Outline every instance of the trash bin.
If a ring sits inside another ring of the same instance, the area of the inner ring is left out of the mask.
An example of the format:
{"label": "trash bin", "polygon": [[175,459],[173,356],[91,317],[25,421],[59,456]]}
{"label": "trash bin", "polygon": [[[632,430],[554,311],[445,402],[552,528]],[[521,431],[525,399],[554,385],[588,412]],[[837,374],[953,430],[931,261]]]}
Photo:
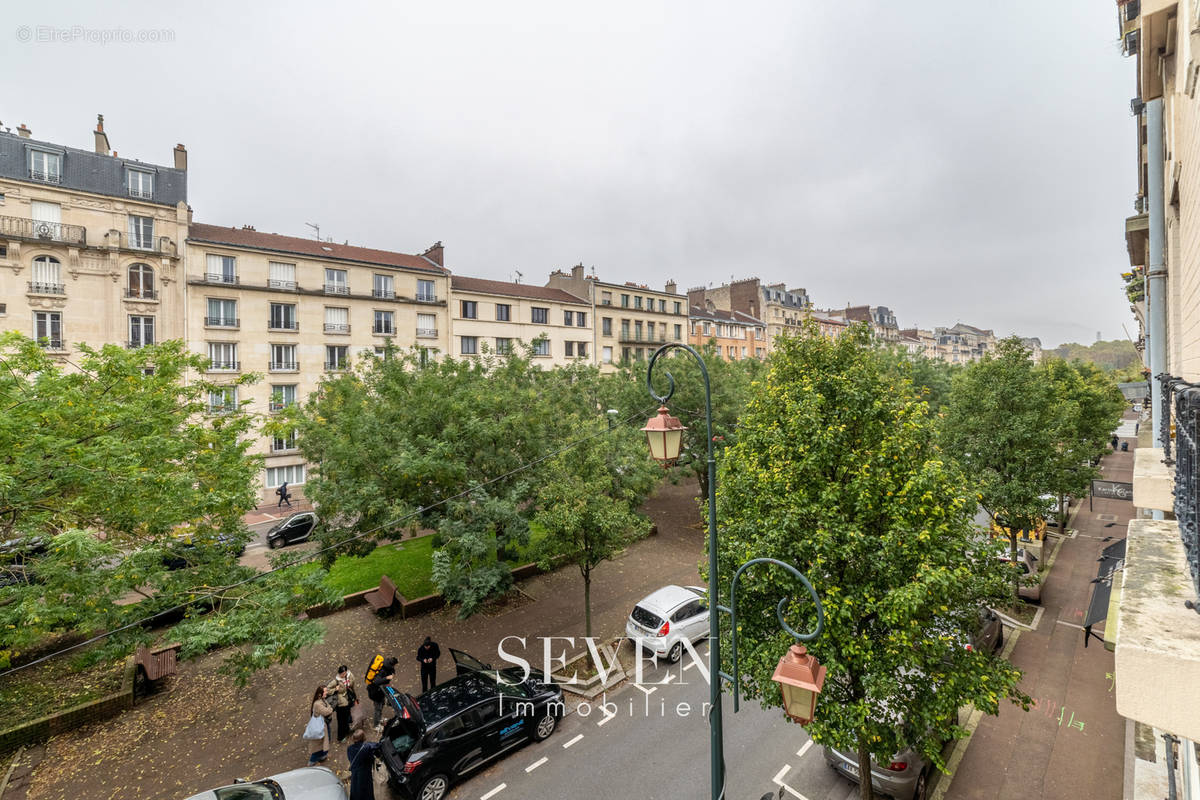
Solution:
{"label": "trash bin", "polygon": [[1121,448],[1120,448],[1122,452],[1127,452],[1128,450],[1128,442],[1122,442],[1121,444]]}

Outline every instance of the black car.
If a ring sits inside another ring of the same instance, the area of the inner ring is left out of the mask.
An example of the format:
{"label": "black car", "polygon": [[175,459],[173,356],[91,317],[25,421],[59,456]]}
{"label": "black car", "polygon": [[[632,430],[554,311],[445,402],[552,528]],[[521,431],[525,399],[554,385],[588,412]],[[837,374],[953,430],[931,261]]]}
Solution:
{"label": "black car", "polygon": [[245,534],[222,533],[217,535],[213,542],[218,549],[212,550],[201,546],[191,537],[183,538],[166,549],[162,557],[162,563],[170,571],[192,567],[211,557],[211,553],[219,552],[232,558],[239,558],[246,550]]}
{"label": "black car", "polygon": [[276,523],[267,533],[267,541],[269,546],[274,549],[299,542],[305,541],[310,537],[318,522],[316,514],[309,511],[292,514]]}
{"label": "black car", "polygon": [[516,667],[496,670],[465,653],[450,648],[458,675],[416,698],[387,687],[386,694],[397,715],[386,723],[381,737],[380,755],[388,770],[392,786],[408,800],[442,800],[453,783],[532,740],[537,742],[551,736],[564,712],[561,687],[543,681],[542,673],[533,670],[525,681]]}
{"label": "black car", "polygon": [[30,583],[36,580],[32,563],[48,552],[48,541],[44,538],[36,535],[11,539],[0,543],[0,587]]}

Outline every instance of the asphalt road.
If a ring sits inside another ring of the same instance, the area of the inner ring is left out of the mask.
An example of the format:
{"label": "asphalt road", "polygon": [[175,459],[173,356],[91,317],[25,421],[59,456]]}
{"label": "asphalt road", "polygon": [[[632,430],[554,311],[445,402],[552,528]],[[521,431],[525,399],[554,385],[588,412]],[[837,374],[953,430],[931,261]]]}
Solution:
{"label": "asphalt road", "polygon": [[[610,697],[607,711],[593,706],[567,716],[548,740],[526,746],[451,791],[451,800],[546,800],[581,797],[671,800],[709,798],[709,731],[707,718],[700,713],[709,691],[697,668],[685,657],[679,666],[647,671],[643,685],[627,684]],[[757,800],[768,792],[773,798],[783,785],[784,796],[796,800],[847,800],[857,795],[858,787],[832,771],[822,760],[820,748],[812,745],[803,728],[787,721],[779,709],[764,710],[755,702],[744,703],[734,715],[730,696],[724,702],[724,732],[727,798],[731,800]],[[670,675],[672,680],[664,685],[650,685]]]}

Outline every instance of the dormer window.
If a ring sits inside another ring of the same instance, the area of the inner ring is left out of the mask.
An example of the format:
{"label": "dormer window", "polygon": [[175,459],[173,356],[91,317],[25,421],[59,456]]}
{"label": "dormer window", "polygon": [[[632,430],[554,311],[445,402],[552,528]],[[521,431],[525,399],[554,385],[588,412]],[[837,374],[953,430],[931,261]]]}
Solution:
{"label": "dormer window", "polygon": [[61,155],[57,153],[35,150],[30,150],[30,179],[57,184],[61,182]]}
{"label": "dormer window", "polygon": [[153,173],[145,171],[133,169],[128,169],[126,173],[128,195],[131,197],[149,199],[153,198]]}

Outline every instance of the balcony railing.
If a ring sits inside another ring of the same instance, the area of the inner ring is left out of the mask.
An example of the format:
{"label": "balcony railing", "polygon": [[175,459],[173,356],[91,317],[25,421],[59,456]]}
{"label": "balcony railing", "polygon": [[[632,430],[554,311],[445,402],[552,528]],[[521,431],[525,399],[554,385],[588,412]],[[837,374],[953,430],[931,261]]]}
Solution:
{"label": "balcony railing", "polygon": [[330,323],[326,322],[324,325],[324,331],[328,333],[349,333],[351,329],[349,323]]}
{"label": "balcony railing", "polygon": [[288,361],[273,361],[269,362],[269,370],[273,372],[291,372],[298,371],[298,362],[294,360]]}
{"label": "balcony railing", "polygon": [[416,328],[416,334],[417,338],[436,338],[438,334],[437,328]]}
{"label": "balcony railing", "polygon": [[349,295],[349,289],[348,284],[336,283],[324,283],[324,293],[331,295]]}
{"label": "balcony railing", "polygon": [[1183,543],[1196,597],[1200,599],[1200,384],[1193,384],[1166,374],[1157,376],[1160,383],[1162,408],[1161,425],[1168,431],[1172,421],[1172,410],[1175,427],[1175,457],[1173,461],[1169,436],[1162,444],[1167,463],[1175,465],[1174,511]]}
{"label": "balcony railing", "polygon": [[437,302],[437,296],[433,293],[422,293],[418,292],[415,298],[417,302],[432,303]]}
{"label": "balcony railing", "polygon": [[297,288],[297,282],[292,280],[272,279],[268,279],[267,288],[290,291],[295,291]]}
{"label": "balcony railing", "polygon": [[152,189],[143,189],[130,186],[127,188],[128,196],[135,198],[148,199],[153,199],[153,193]]}
{"label": "balcony railing", "polygon": [[28,282],[28,293],[38,294],[65,295],[65,285],[61,283],[39,282]]}
{"label": "balcony railing", "polygon": [[386,299],[395,299],[395,292],[391,289],[386,289],[374,288],[371,295],[375,298]]}
{"label": "balcony railing", "polygon": [[158,300],[158,293],[152,289],[144,289],[126,288],[125,293],[125,298],[129,299],[148,300]]}
{"label": "balcony railing", "polygon": [[373,334],[384,336],[394,336],[396,333],[395,328],[391,326],[375,326],[373,329]]}
{"label": "balcony railing", "polygon": [[236,371],[240,370],[240,362],[235,360],[233,361],[222,361],[212,360],[208,367],[208,371]]}
{"label": "balcony railing", "polygon": [[667,339],[665,333],[661,334],[656,334],[652,336],[646,333],[640,333],[636,331],[631,331],[623,330],[618,338],[620,342],[624,343],[647,344],[661,344],[666,343]]}
{"label": "balcony railing", "polygon": [[276,413],[282,411],[294,403],[290,402],[277,402],[271,401],[269,404],[269,412]]}
{"label": "balcony railing", "polygon": [[223,317],[204,317],[204,326],[211,327],[235,328],[240,327],[240,319]]}
{"label": "balcony railing", "polygon": [[268,329],[274,331],[298,331],[298,320],[294,319],[290,320],[272,319],[268,319]]}
{"label": "balcony railing", "polygon": [[61,173],[34,169],[30,168],[29,175],[31,179],[47,183],[57,184],[61,183]]}
{"label": "balcony railing", "polygon": [[126,342],[126,349],[140,349],[140,348],[153,345],[154,341],[143,339],[136,339],[134,340],[130,340]]}
{"label": "balcony railing", "polygon": [[232,414],[238,410],[238,406],[233,403],[222,403],[220,404],[210,404],[209,411],[211,414],[222,415]]}
{"label": "balcony railing", "polygon": [[347,363],[344,361],[326,361],[324,367],[325,371],[329,372],[340,371],[345,371],[347,368]]}
{"label": "balcony railing", "polygon": [[60,351],[64,349],[64,344],[62,339],[54,339],[43,337],[38,339],[38,345],[44,349],[55,351]]}
{"label": "balcony railing", "polygon": [[127,233],[121,233],[120,246],[124,249],[145,252],[161,253],[166,252],[166,241],[165,237],[138,235],[131,235]]}
{"label": "balcony railing", "polygon": [[231,285],[237,285],[239,281],[236,274],[216,273],[205,273],[204,280],[209,283],[213,283]]}
{"label": "balcony railing", "polygon": [[61,223],[28,219],[10,216],[0,216],[0,237],[38,241],[46,241],[64,244],[82,245],[86,244],[86,230],[83,226],[67,225]]}

